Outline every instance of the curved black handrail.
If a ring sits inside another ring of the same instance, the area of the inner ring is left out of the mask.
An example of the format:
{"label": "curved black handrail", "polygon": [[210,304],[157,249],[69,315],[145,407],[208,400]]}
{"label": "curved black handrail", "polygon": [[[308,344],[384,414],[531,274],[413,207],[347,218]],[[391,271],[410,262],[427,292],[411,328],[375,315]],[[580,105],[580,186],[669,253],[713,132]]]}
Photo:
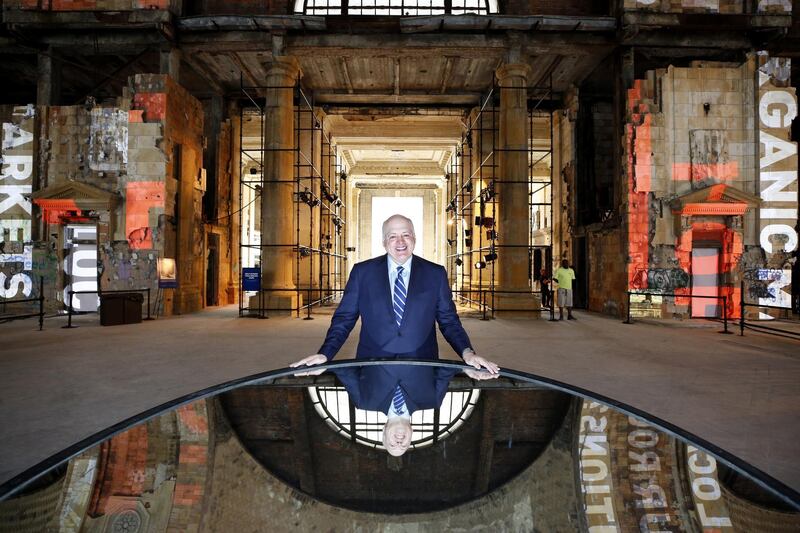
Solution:
{"label": "curved black handrail", "polygon": [[[239,387],[257,384],[264,381],[294,375],[305,370],[324,368],[339,368],[380,365],[399,365],[430,366],[455,369],[463,369],[469,366],[462,363],[437,360],[375,358],[367,360],[345,360],[312,367],[284,368],[251,375],[224,382],[174,399],[137,414],[92,435],[51,456],[0,485],[0,501],[9,498],[43,475],[72,458],[133,426],[189,403],[225,392]],[[560,391],[605,404],[628,415],[643,419],[653,426],[710,454],[727,466],[751,479],[760,486],[800,511],[800,493],[777,479],[710,442],[667,421],[651,415],[642,410],[597,393],[553,379],[525,372],[501,368],[500,376],[543,385],[551,389]]]}

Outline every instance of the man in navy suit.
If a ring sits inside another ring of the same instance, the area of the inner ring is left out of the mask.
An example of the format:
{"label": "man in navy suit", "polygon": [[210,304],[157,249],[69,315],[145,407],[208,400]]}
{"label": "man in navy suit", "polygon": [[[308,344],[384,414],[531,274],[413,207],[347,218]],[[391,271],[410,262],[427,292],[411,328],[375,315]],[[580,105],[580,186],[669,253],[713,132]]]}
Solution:
{"label": "man in navy suit", "polygon": [[[455,351],[468,365],[488,371],[488,375],[496,375],[499,369],[497,365],[476,354],[460,322],[453,302],[445,268],[413,254],[416,240],[412,220],[395,214],[383,223],[383,244],[388,254],[354,265],[340,303],[332,318],[331,324],[319,353],[293,363],[292,367],[317,365],[332,360],[346,340],[359,317],[362,322],[356,358],[439,359],[435,327],[437,323],[444,337]],[[408,449],[411,437],[410,415],[413,409],[439,407],[430,405],[432,398],[440,403],[444,393],[437,392],[436,372],[429,375],[431,368],[398,366],[383,366],[382,374],[375,372],[361,372],[358,380],[360,384],[357,395],[362,406],[370,405],[386,413],[389,418],[384,429],[384,443],[391,455],[401,455]]]}

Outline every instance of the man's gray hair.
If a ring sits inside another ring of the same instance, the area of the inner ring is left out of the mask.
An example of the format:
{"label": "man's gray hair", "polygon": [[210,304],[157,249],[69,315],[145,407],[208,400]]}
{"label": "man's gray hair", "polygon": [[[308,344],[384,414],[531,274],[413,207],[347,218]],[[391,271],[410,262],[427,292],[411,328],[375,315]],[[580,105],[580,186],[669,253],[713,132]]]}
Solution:
{"label": "man's gray hair", "polygon": [[387,224],[394,219],[400,219],[404,220],[408,223],[411,228],[411,232],[413,237],[415,238],[415,231],[413,223],[411,219],[400,214],[396,214],[391,216],[384,221],[382,225],[382,232],[383,240],[385,241],[387,237]]}

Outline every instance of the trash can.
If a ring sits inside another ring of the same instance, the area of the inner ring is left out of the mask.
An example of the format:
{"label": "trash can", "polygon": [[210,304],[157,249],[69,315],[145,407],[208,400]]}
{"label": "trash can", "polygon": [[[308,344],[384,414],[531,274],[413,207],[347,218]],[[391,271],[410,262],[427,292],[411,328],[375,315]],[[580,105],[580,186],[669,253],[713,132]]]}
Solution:
{"label": "trash can", "polygon": [[101,293],[100,300],[100,321],[101,325],[106,326],[139,323],[142,321],[142,306],[144,298],[141,293],[133,292],[127,292],[123,293]]}

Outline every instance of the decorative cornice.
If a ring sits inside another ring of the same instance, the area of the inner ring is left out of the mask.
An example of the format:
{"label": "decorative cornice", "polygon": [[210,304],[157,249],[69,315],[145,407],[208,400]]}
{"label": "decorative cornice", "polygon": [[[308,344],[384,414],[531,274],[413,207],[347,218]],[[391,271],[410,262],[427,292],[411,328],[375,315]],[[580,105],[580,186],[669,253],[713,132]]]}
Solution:
{"label": "decorative cornice", "polygon": [[707,215],[737,216],[742,215],[747,211],[750,206],[746,203],[734,202],[713,202],[709,203],[693,203],[685,204],[679,213],[684,216]]}

